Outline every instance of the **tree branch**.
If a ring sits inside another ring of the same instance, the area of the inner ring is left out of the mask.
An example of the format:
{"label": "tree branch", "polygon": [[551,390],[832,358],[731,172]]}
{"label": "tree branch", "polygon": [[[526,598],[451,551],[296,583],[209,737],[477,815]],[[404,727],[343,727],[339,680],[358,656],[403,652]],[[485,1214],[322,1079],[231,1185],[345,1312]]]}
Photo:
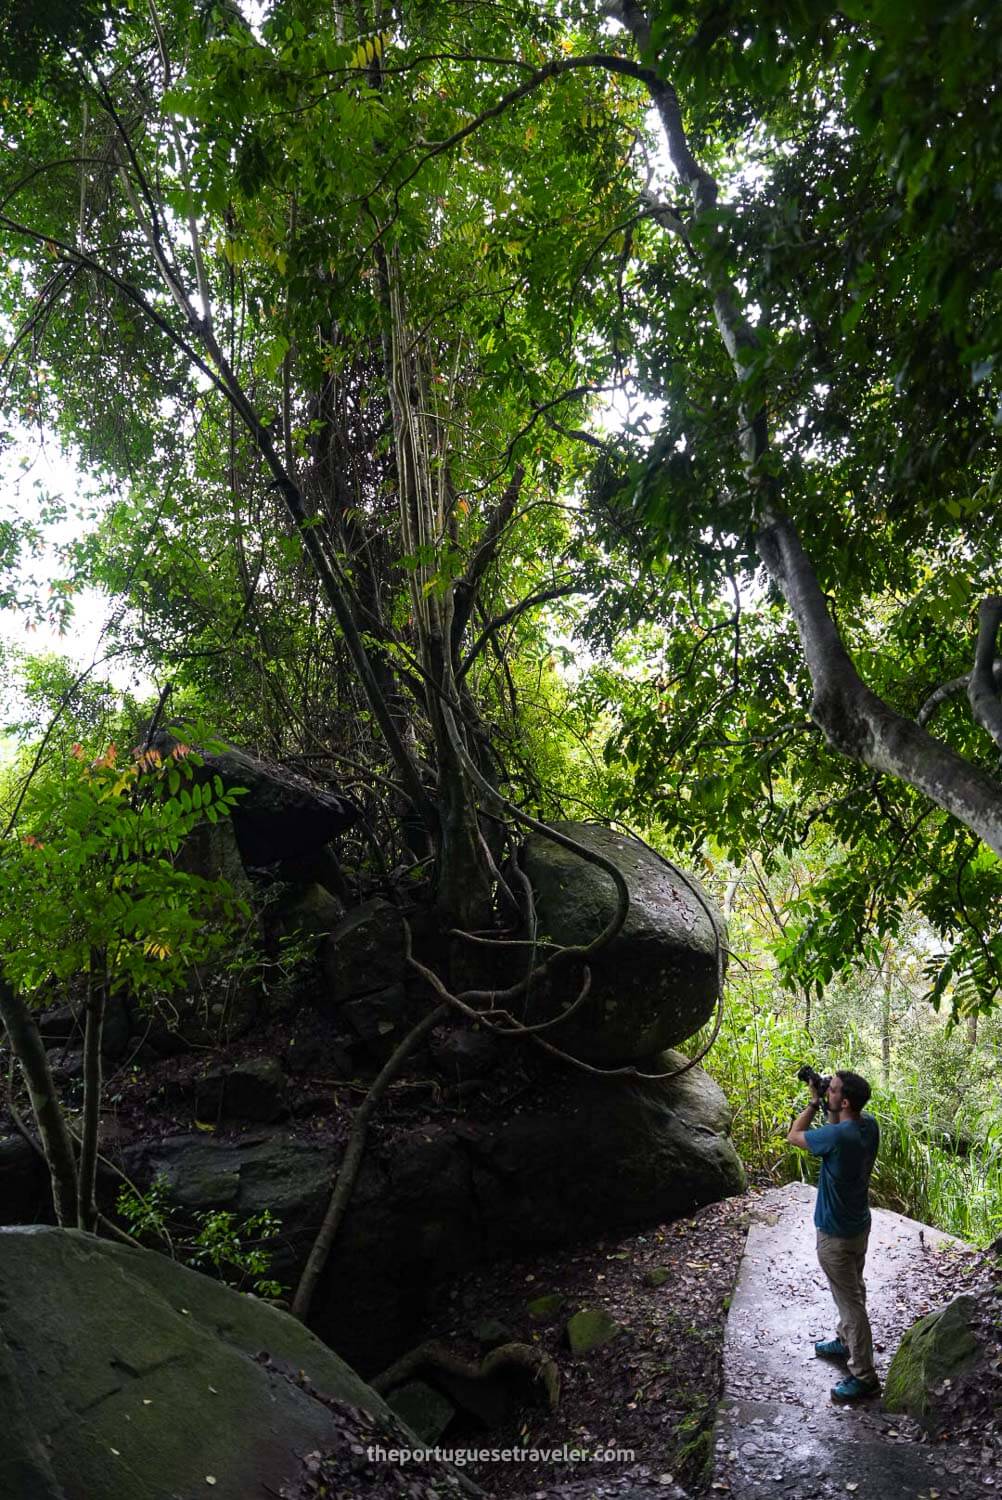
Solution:
{"label": "tree branch", "polygon": [[792,612],[814,689],[811,713],[830,745],[844,755],[912,785],[979,835],[996,853],[1002,854],[1002,784],[935,738],[913,720],[901,716],[869,689],[859,676],[832,621],[817,576],[790,519],[777,516],[757,535],[759,553]]}
{"label": "tree branch", "polygon": [[451,631],[453,651],[458,648],[474,605],[479,584],[497,549],[503,530],[510,520],[517,505],[525,472],[523,465],[517,463],[511,479],[489,519],[483,536],[462,579],[457,580],[454,590],[454,610]]}
{"label": "tree branch", "polygon": [[1002,625],[1002,597],[990,596],[981,601],[979,608],[979,624],[974,667],[970,675],[967,691],[972,713],[976,721],[987,730],[997,745],[1002,749],[1002,708],[995,680],[995,650],[999,630]]}
{"label": "tree branch", "polygon": [[[791,610],[813,686],[812,716],[831,746],[848,757],[907,782],[977,833],[996,852],[1002,855],[1002,785],[882,701],[859,677],[830,614],[813,565],[793,524],[781,509],[779,480],[766,473],[762,461],[770,444],[765,406],[750,407],[739,401],[739,439],[749,490],[760,526],[756,540],[760,557]],[[646,80],[664,130],[672,163],[693,197],[693,227],[717,202],[717,184],[691,152],[674,87],[649,69]],[[758,335],[742,311],[735,286],[703,259],[702,278],[712,302],[715,320],[739,387],[746,385],[759,345]],[[651,52],[651,30],[639,0],[615,0],[606,8],[627,28],[642,56]],[[990,662],[998,626],[994,626],[986,656]]]}
{"label": "tree branch", "polygon": [[427,1013],[402,1039],[377,1076],[354,1117],[349,1140],[338,1170],[336,1183],[322,1223],[296,1290],[291,1310],[293,1316],[304,1322],[307,1318],[316,1288],[327,1262],[338,1230],[344,1218],[363,1158],[369,1122],[388,1087],[415,1048],[448,1014],[447,1005],[440,1005]]}
{"label": "tree branch", "polygon": [[[967,692],[970,684],[971,674],[966,673],[948,680],[935,689],[925,700],[916,716],[916,721],[919,725],[926,726],[945,701]],[[996,689],[1002,688],[1002,658],[995,658],[992,667],[993,679]]]}
{"label": "tree branch", "polygon": [[579,592],[579,586],[575,582],[562,585],[556,585],[529,595],[489,622],[470,649],[456,673],[457,681],[461,681],[469,671],[477,657],[492,636],[506,625],[530,608],[556,598],[569,596]]}

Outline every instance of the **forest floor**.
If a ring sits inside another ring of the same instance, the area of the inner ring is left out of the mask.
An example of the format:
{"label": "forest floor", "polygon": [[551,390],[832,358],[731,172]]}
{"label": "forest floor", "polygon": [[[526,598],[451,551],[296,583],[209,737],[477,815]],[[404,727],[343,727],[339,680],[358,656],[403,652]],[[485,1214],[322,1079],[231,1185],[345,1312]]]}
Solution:
{"label": "forest floor", "polygon": [[[444,1289],[432,1334],[463,1348],[463,1331],[484,1317],[497,1318],[517,1337],[541,1344],[557,1361],[563,1378],[560,1405],[552,1415],[543,1407],[523,1409],[517,1422],[477,1442],[533,1449],[621,1450],[615,1458],[561,1463],[545,1457],[532,1461],[470,1465],[465,1470],[490,1496],[574,1500],[680,1494],[729,1493],[730,1485],[713,1466],[713,1425],[722,1391],[724,1327],[749,1225],[761,1210],[764,1182],[742,1196],[708,1206],[692,1216],[646,1230],[484,1268]],[[986,1290],[982,1333],[994,1352],[974,1379],[943,1390],[935,1433],[927,1436],[906,1419],[881,1414],[891,1443],[908,1429],[910,1439],[948,1446],[960,1462],[1002,1489],[1002,1289],[997,1258],[964,1249],[950,1254],[928,1253],[916,1261],[886,1325],[887,1344],[878,1350],[878,1361],[885,1369],[898,1339],[915,1320],[949,1301],[959,1290]],[[562,1334],[567,1315],[583,1305],[604,1308],[624,1331],[587,1355],[572,1358]],[[559,1295],[562,1309],[541,1327],[526,1305],[545,1293]],[[808,1278],[820,1275],[813,1263],[804,1269]]]}

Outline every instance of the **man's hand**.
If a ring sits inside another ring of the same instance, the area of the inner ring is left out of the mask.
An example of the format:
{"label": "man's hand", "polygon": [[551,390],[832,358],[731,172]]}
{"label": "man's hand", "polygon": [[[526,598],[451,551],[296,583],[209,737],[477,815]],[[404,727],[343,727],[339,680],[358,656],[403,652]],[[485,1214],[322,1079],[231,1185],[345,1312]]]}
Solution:
{"label": "man's hand", "polygon": [[802,1149],[807,1149],[805,1136],[807,1131],[811,1128],[820,1105],[820,1097],[812,1085],[812,1100],[794,1121],[787,1135],[788,1142]]}

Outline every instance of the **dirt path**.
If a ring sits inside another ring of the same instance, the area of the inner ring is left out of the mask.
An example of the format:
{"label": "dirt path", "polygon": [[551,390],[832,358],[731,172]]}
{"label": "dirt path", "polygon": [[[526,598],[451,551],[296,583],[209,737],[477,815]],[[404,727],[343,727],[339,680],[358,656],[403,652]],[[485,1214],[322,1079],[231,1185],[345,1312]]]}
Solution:
{"label": "dirt path", "polygon": [[[724,1398],[716,1422],[714,1491],[753,1500],[813,1500],[838,1495],[843,1500],[905,1500],[942,1495],[945,1500],[981,1500],[988,1491],[964,1454],[930,1446],[912,1422],[887,1414],[878,1398],[847,1409],[831,1402],[829,1389],[845,1373],[842,1366],[814,1357],[813,1341],[833,1336],[834,1308],[814,1255],[813,1188],[796,1182],[763,1194],[756,1206],[728,1318],[724,1348]],[[916,1308],[916,1289],[928,1282],[930,1258],[947,1263],[955,1240],[894,1213],[874,1209],[866,1277],[878,1372],[883,1376],[903,1331],[924,1309]]]}

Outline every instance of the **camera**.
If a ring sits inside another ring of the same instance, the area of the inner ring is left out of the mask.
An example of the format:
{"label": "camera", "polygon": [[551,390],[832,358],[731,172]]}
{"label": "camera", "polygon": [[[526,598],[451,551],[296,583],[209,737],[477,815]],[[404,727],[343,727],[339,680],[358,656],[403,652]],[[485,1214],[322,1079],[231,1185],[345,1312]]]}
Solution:
{"label": "camera", "polygon": [[822,1077],[809,1065],[804,1064],[798,1071],[796,1075],[799,1081],[812,1085],[819,1095],[823,1112],[827,1113],[828,1108],[827,1101],[827,1092],[832,1080],[831,1075]]}

